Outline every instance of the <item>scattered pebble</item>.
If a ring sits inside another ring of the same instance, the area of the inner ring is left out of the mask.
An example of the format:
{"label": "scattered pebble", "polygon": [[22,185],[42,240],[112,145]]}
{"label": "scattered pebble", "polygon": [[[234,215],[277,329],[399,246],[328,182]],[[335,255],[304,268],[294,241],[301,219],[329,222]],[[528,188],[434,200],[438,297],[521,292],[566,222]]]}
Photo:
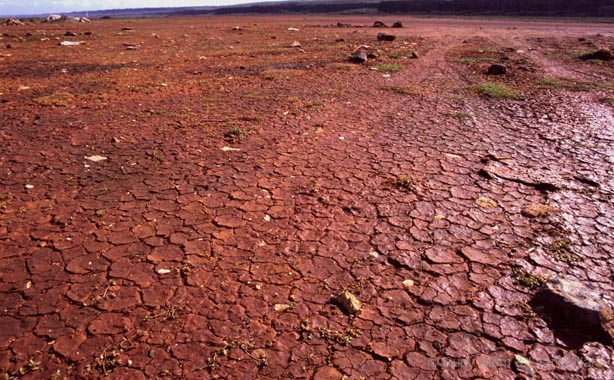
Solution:
{"label": "scattered pebble", "polygon": [[402,282],[404,283],[402,283],[405,288],[409,288],[414,286],[415,284],[415,282],[414,281],[410,279],[407,279]]}
{"label": "scattered pebble", "polygon": [[170,269],[160,269],[156,272],[161,275],[168,274],[172,272]]}

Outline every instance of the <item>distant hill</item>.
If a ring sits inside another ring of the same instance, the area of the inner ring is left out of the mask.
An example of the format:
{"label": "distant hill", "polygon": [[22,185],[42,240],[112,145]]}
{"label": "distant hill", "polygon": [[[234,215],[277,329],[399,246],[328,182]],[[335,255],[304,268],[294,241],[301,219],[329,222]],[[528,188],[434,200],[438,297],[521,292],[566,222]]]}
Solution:
{"label": "distant hill", "polygon": [[341,0],[313,0],[311,1],[293,1],[270,3],[250,4],[235,6],[221,7],[213,11],[213,14],[260,13],[322,13],[360,11],[367,13],[386,13],[460,15],[495,15],[518,16],[549,16],[558,17],[562,16],[581,17],[614,17],[614,0],[385,0],[381,1]]}
{"label": "distant hill", "polygon": [[[291,1],[264,2],[230,6],[216,7],[199,7],[127,9],[92,11],[88,12],[89,18],[116,17],[150,17],[173,16],[208,15],[252,14],[298,14],[321,13],[356,13],[454,15],[481,15],[567,17],[614,17],[614,0],[289,0]],[[71,16],[85,16],[87,12],[72,12]]]}
{"label": "distant hill", "polygon": [[202,7],[174,7],[152,8],[119,9],[104,10],[73,12],[67,14],[76,17],[83,17],[87,15],[91,18],[97,18],[110,17],[117,18],[140,17],[155,17],[179,15],[200,14],[209,14],[219,7],[204,6]]}

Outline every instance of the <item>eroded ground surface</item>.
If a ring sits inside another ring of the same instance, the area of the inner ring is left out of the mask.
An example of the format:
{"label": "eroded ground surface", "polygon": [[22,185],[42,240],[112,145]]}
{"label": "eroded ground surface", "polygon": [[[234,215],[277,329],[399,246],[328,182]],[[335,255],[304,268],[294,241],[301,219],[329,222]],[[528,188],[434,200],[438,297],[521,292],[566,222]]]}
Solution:
{"label": "eroded ground surface", "polygon": [[[0,204],[0,370],[8,379],[288,379],[362,379],[513,378],[518,375],[511,364],[516,354],[527,357],[538,379],[614,379],[614,349],[566,329],[556,329],[528,304],[542,279],[554,275],[579,280],[611,295],[613,290],[613,144],[614,64],[576,59],[581,53],[614,44],[614,26],[605,24],[402,19],[406,28],[385,30],[399,35],[395,42],[377,42],[371,17],[203,18],[96,21],[90,24],[4,26],[0,49]],[[363,66],[343,63],[348,54],[363,43],[379,49],[380,57]],[[352,291],[363,304],[356,316],[345,313],[331,299],[344,290]],[[499,100],[480,95],[479,84],[503,84],[514,92]],[[485,76],[489,64],[501,60],[509,68],[507,76]],[[58,46],[64,40],[85,41],[81,46]]]}

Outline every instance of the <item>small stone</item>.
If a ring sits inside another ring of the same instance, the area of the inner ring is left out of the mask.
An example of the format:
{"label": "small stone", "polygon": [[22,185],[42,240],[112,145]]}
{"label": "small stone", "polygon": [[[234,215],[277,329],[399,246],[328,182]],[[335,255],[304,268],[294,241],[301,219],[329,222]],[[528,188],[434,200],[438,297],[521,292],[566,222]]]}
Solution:
{"label": "small stone", "polygon": [[63,35],[69,37],[73,37],[77,35],[73,32],[68,31]]}
{"label": "small stone", "polygon": [[409,58],[411,59],[415,59],[419,58],[419,53],[417,51],[413,51],[409,54]]}
{"label": "small stone", "polygon": [[507,67],[504,65],[495,63],[491,65],[488,69],[487,74],[490,75],[505,75],[507,72]]}
{"label": "small stone", "polygon": [[371,251],[367,254],[368,258],[374,259],[377,259],[379,256],[378,252],[374,251]]}
{"label": "small stone", "polygon": [[288,310],[292,308],[293,306],[290,304],[275,304],[274,306],[274,310],[278,312],[283,312]]}
{"label": "small stone", "polygon": [[343,310],[349,314],[355,314],[360,311],[362,306],[360,301],[349,291],[345,291],[336,297],[335,301]]}
{"label": "small stone", "polygon": [[487,197],[480,197],[476,200],[476,204],[481,207],[487,209],[491,209],[497,207],[497,203],[494,200]]}
{"label": "small stone", "polygon": [[402,22],[398,21],[396,21],[396,22],[392,24],[392,28],[403,28],[403,26]]}
{"label": "small stone", "polygon": [[514,359],[512,363],[513,370],[516,372],[530,377],[534,375],[534,371],[529,360],[526,358],[520,355],[515,355]]}
{"label": "small stone", "polygon": [[550,215],[556,212],[554,208],[546,204],[537,203],[533,203],[526,206],[522,209],[521,214],[526,217],[533,218],[545,217]]}
{"label": "small stone", "polygon": [[385,41],[390,42],[395,40],[396,39],[396,35],[394,35],[386,33],[378,33],[377,36],[377,40],[380,41]]}
{"label": "small stone", "polygon": [[154,349],[150,349],[148,353],[148,357],[151,358],[152,358],[156,355],[156,351]]}
{"label": "small stone", "polygon": [[388,26],[383,22],[381,21],[376,21],[375,23],[374,21],[373,27],[380,28],[384,28]]}
{"label": "small stone", "polygon": [[161,275],[168,274],[172,272],[170,269],[160,269],[156,272]]}
{"label": "small stone", "polygon": [[410,288],[414,286],[415,284],[414,280],[408,279],[407,279],[402,282],[404,283],[402,283],[405,288]]}
{"label": "small stone", "polygon": [[239,26],[235,26],[231,29],[234,31],[239,31],[243,29]]}
{"label": "small stone", "polygon": [[301,43],[298,41],[293,41],[290,45],[291,48],[299,48],[301,47]]}
{"label": "small stone", "polygon": [[34,186],[30,184],[26,184],[25,187],[27,189],[33,189],[34,187]]}
{"label": "small stone", "polygon": [[364,63],[367,61],[368,57],[366,52],[361,50],[352,54],[348,59],[349,62],[356,63]]}

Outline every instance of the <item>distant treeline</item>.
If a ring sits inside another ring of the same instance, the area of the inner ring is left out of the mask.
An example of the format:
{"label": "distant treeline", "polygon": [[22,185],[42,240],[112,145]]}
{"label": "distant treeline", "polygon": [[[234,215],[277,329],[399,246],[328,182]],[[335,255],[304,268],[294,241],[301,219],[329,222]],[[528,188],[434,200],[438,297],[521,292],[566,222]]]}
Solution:
{"label": "distant treeline", "polygon": [[336,13],[360,10],[367,12],[395,13],[434,14],[465,15],[505,15],[528,16],[567,16],[590,17],[614,17],[614,0],[394,0],[390,1],[370,2],[331,2],[295,1],[284,3],[274,3],[270,4],[262,3],[251,5],[226,7],[216,9],[211,13],[218,14],[259,13]]}

